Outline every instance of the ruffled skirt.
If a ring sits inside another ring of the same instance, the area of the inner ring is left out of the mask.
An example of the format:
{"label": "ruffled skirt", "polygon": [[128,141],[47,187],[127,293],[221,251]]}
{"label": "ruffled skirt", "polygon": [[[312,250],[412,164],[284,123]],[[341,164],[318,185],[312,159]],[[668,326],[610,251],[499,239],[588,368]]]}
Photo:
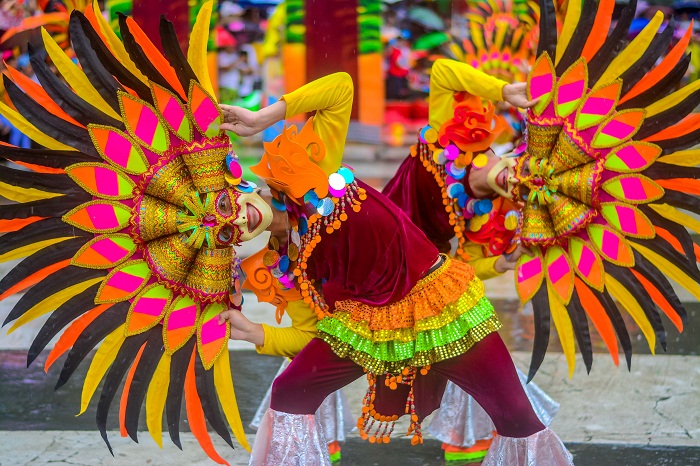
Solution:
{"label": "ruffled skirt", "polygon": [[473,268],[466,264],[444,256],[446,260],[439,268],[418,282],[406,297],[394,304],[378,307],[349,300],[337,302],[333,314],[318,322],[319,337],[328,343],[339,357],[348,357],[372,374],[400,373],[405,368],[419,368],[463,354],[479,341],[501,327],[491,304],[485,296],[483,283],[475,276]]}

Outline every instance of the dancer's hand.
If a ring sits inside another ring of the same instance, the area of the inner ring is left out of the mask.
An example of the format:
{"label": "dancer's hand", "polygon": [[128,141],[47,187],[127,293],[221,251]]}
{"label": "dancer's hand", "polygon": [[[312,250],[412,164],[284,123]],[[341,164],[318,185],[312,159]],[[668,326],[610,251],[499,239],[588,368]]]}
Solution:
{"label": "dancer's hand", "polygon": [[498,257],[494,264],[494,268],[496,272],[501,273],[505,272],[509,270],[514,270],[518,260],[524,253],[532,257],[533,253],[529,249],[519,244],[513,252],[509,254],[505,254]]}
{"label": "dancer's hand", "polygon": [[251,322],[248,318],[244,316],[242,312],[235,309],[229,309],[219,314],[219,325],[223,325],[225,321],[229,321],[231,326],[230,339],[235,340],[247,341],[258,346],[264,346],[264,331],[262,325]]}
{"label": "dancer's hand", "polygon": [[241,107],[222,104],[220,106],[224,116],[224,122],[221,126],[222,129],[233,132],[239,136],[247,137],[258,133],[262,129],[258,129],[258,122],[257,113]]}
{"label": "dancer's hand", "polygon": [[529,100],[527,94],[527,84],[524,82],[515,82],[517,83],[508,84],[503,87],[503,97],[504,101],[518,108],[530,108],[535,106],[539,101],[539,99]]}
{"label": "dancer's hand", "polygon": [[224,116],[224,122],[221,126],[221,129],[234,132],[236,135],[245,137],[254,135],[266,129],[276,123],[284,119],[286,114],[286,102],[282,99],[273,104],[254,112],[241,107],[219,104]]}

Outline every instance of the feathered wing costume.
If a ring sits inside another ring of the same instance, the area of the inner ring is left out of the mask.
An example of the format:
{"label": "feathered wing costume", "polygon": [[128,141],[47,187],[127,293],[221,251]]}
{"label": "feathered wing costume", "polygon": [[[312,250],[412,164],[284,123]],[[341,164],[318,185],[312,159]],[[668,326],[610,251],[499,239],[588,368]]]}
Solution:
{"label": "feathered wing costume", "polygon": [[698,249],[685,228],[700,232],[700,224],[683,211],[700,213],[699,150],[685,150],[700,142],[700,115],[690,113],[700,102],[700,80],[675,91],[688,65],[689,56],[685,54],[692,28],[668,52],[674,28],[661,29],[663,17],[660,13],[628,44],[627,32],[634,15],[635,1],[625,8],[615,27],[609,32],[614,0],[571,2],[561,34],[557,38],[552,2],[542,0],[538,59],[528,79],[528,93],[540,103],[528,113],[528,146],[515,168],[519,184],[512,190],[515,197],[524,202],[521,241],[535,252],[534,257],[522,255],[516,270],[516,286],[522,302],[533,300],[535,316],[535,342],[529,377],[533,377],[546,353],[552,321],[556,328],[572,373],[575,361],[575,340],[588,370],[592,367],[592,353],[589,322],[597,329],[617,365],[618,340],[630,365],[632,345],[616,300],[638,325],[654,353],[657,342],[665,349],[666,333],[660,315],[664,313],[680,332],[688,315],[669,282],[669,277],[700,299],[700,273],[696,265]]}
{"label": "feathered wing costume", "polygon": [[60,388],[97,344],[83,387],[80,412],[84,412],[103,378],[97,410],[97,426],[108,445],[106,425],[109,409],[124,378],[119,416],[122,435],[136,439],[140,410],[145,400],[148,431],[160,446],[164,411],[171,440],[179,446],[180,409],[184,399],[189,427],[207,454],[217,463],[226,463],[213,448],[206,422],[232,447],[227,421],[239,443],[248,448],[236,403],[227,348],[230,325],[218,325],[218,313],[229,306],[232,279],[233,244],[241,233],[230,226],[230,216],[219,209],[227,200],[235,218],[237,194],[251,187],[230,176],[241,169],[229,154],[229,140],[218,127],[223,119],[213,95],[205,58],[211,3],[203,6],[191,36],[187,57],[179,48],[171,23],[161,18],[160,32],[164,51],[162,55],[131,18],[121,17],[121,43],[96,9],[72,13],[70,23],[71,42],[82,67],[76,66],[48,35],[44,36],[46,52],[66,82],[52,74],[43,55],[33,50],[31,59],[41,87],[13,72],[3,82],[13,105],[0,104],[2,114],[45,149],[31,150],[0,146],[0,157],[31,170],[21,171],[8,165],[0,167],[0,194],[14,203],[0,206],[0,230],[3,234],[0,261],[25,258],[0,281],[0,299],[27,289],[6,318],[11,331],[43,315],[51,313],[30,347],[27,364],[32,363],[53,337],[61,334],[45,365],[46,371],[62,355],[67,354],[56,387]]}

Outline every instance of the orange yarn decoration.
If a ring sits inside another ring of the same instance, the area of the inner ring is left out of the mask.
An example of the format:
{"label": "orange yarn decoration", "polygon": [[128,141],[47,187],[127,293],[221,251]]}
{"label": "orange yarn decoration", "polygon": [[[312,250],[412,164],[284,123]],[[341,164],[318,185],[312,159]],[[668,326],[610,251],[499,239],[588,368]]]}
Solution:
{"label": "orange yarn decoration", "polygon": [[243,288],[251,291],[255,294],[259,301],[270,303],[276,307],[276,321],[280,323],[288,302],[301,299],[301,295],[297,289],[282,290],[278,285],[279,282],[273,276],[263,262],[263,258],[269,249],[265,248],[241,261],[241,268],[245,274],[246,278],[242,286]]}
{"label": "orange yarn decoration", "polygon": [[328,175],[316,164],[326,156],[326,150],[322,140],[314,131],[312,122],[310,118],[299,133],[295,125],[286,128],[272,142],[264,144],[264,153],[259,163],[249,169],[258,176],[271,188],[279,192],[283,192],[299,205],[303,205],[303,197],[308,191],[313,189],[320,199],[328,196]]}
{"label": "orange yarn decoration", "polygon": [[444,147],[452,142],[463,152],[470,152],[474,153],[486,151],[498,135],[506,129],[507,123],[503,117],[496,114],[495,106],[489,101],[485,108],[480,98],[471,94],[462,92],[455,94],[454,105],[454,117],[442,124],[438,133],[438,143]]}

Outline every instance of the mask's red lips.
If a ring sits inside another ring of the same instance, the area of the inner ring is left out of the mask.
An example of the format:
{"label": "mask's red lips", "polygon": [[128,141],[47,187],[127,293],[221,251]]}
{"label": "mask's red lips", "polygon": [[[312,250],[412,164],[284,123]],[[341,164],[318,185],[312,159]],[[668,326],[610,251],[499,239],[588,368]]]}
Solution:
{"label": "mask's red lips", "polygon": [[505,191],[507,187],[507,168],[505,168],[498,174],[497,178],[497,182],[500,187]]}
{"label": "mask's red lips", "polygon": [[247,225],[249,233],[252,233],[259,226],[262,221],[262,215],[260,211],[253,205],[249,203],[246,203],[246,211],[248,219]]}

